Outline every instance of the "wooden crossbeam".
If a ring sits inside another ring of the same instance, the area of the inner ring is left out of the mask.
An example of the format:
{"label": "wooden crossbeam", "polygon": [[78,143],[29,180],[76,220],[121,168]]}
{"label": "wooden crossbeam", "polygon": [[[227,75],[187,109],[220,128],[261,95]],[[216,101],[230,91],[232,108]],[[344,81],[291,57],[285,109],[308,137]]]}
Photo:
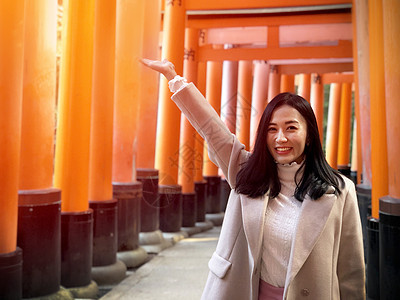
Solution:
{"label": "wooden crossbeam", "polygon": [[[262,8],[291,7],[308,6],[329,5],[347,4],[351,4],[353,2],[350,0],[278,0],[280,1],[272,0],[225,0],[185,0],[185,5],[187,10],[221,10],[258,8]],[[166,0],[166,1],[179,3],[183,0]],[[164,9],[165,1],[163,1],[162,9]]]}
{"label": "wooden crossbeam", "polygon": [[[313,73],[323,74],[327,73],[346,72],[353,72],[353,63],[323,63],[313,64],[303,63],[301,64],[278,65],[278,72],[282,74],[290,74],[292,75],[304,73],[308,74]],[[326,82],[329,83],[331,82],[329,78],[326,78]]]}
{"label": "wooden crossbeam", "polygon": [[298,15],[276,16],[275,15],[269,16],[260,15],[254,16],[245,16],[247,15],[239,16],[235,15],[229,16],[188,16],[187,27],[191,27],[200,29],[215,28],[237,27],[264,26],[296,25],[317,24],[349,23],[351,23],[351,13],[338,13],[332,14],[322,13],[320,14],[310,14]]}
{"label": "wooden crossbeam", "polygon": [[322,75],[322,82],[323,84],[338,83],[350,83],[354,82],[354,74],[352,73],[330,73],[326,73]]}
{"label": "wooden crossbeam", "polygon": [[215,49],[209,45],[199,47],[198,57],[199,61],[216,61],[231,60],[235,61],[242,60],[259,60],[282,59],[295,59],[340,58],[352,58],[352,41],[339,41],[338,45],[334,46],[320,46],[298,47],[279,47],[257,48],[245,48],[219,49]]}

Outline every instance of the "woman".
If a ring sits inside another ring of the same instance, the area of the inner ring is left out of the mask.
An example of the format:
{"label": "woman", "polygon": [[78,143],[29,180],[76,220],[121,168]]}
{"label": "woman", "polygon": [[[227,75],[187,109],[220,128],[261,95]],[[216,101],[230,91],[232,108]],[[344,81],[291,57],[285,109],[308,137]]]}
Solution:
{"label": "woman", "polygon": [[287,93],[277,95],[267,106],[260,121],[253,153],[247,152],[192,83],[187,84],[183,78],[177,75],[172,64],[165,60],[161,62],[144,59],[142,63],[164,75],[169,82],[173,100],[209,145],[210,159],[220,167],[232,188],[227,206],[223,225],[217,247],[209,262],[210,271],[202,299],[261,299],[365,299],[365,287],[362,235],[354,184],[329,166],[324,158],[315,117],[308,102],[299,96]]}

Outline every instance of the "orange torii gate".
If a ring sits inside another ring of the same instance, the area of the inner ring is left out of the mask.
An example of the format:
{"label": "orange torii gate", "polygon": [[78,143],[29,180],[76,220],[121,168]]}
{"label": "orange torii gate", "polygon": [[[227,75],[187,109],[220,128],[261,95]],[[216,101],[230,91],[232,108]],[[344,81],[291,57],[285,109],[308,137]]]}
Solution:
{"label": "orange torii gate", "polygon": [[[340,41],[334,45],[317,46],[309,45],[305,47],[291,46],[290,41],[294,37],[289,35],[289,40],[285,41],[288,45],[281,45],[280,35],[281,31],[288,35],[288,31],[293,30],[304,35],[305,31],[315,32],[329,36],[328,32],[317,28],[321,23],[332,31],[351,27],[351,14],[343,12],[335,15],[311,16],[287,16],[283,17],[265,16],[258,18],[242,17],[240,20],[234,16],[230,17],[229,12],[222,17],[210,18],[203,18],[196,16],[196,12],[190,12],[187,25],[203,29],[204,37],[199,48],[200,54],[200,60],[210,60],[219,61],[224,60],[239,61],[245,58],[250,60],[259,59],[268,59],[268,63],[271,65],[270,98],[279,91],[279,83],[288,83],[290,87],[280,86],[285,90],[294,92],[294,75],[302,73],[306,83],[311,72],[318,72],[322,73],[352,71],[352,58],[351,35],[334,34]],[[252,43],[265,44],[264,48],[259,46],[253,48],[247,44]],[[339,24],[336,28],[332,23]],[[273,89],[274,83],[277,88]],[[311,36],[313,32],[306,35]],[[230,47],[225,45],[235,45]]]}
{"label": "orange torii gate", "polygon": [[[179,41],[180,46],[183,39],[183,29],[196,30],[202,29],[205,35],[203,43],[199,43],[198,58],[198,66],[204,66],[206,61],[221,62],[225,60],[237,61],[242,60],[267,60],[271,68],[270,77],[278,83],[281,76],[292,76],[296,74],[319,74],[319,81],[314,81],[317,95],[323,83],[342,83],[342,91],[345,84],[338,76],[353,70],[353,55],[351,38],[336,35],[336,41],[312,40],[306,45],[304,40],[291,38],[289,33],[308,31],[313,34],[324,32],[325,28],[347,29],[352,28],[351,1],[335,0],[304,0],[266,1],[252,0],[247,1],[231,0],[212,1],[182,0],[168,0],[163,4],[184,4],[184,10],[179,12],[177,19],[182,26],[173,26],[168,14],[171,7],[165,8],[166,38],[165,48],[173,48],[168,59],[173,59],[179,70],[179,63],[183,56],[179,47],[169,47],[168,43]],[[358,146],[372,144],[372,158],[368,156],[368,147],[359,147],[363,152],[363,181],[371,185],[371,160],[373,166],[374,182],[373,217],[378,218],[380,208],[387,209],[400,198],[398,187],[395,180],[399,171],[399,166],[395,151],[397,147],[399,130],[396,126],[400,107],[394,99],[398,93],[398,82],[399,58],[394,49],[398,49],[398,38],[395,33],[399,30],[399,23],[395,13],[399,11],[398,2],[387,0],[376,11],[382,10],[384,17],[376,27],[371,19],[371,27],[378,31],[371,34],[371,38],[383,36],[382,32],[388,33],[380,44],[381,49],[374,49],[372,45],[370,62],[361,61],[354,65],[354,77],[359,101],[357,125],[361,134]],[[3,212],[8,218],[0,218],[0,259],[9,253],[20,257],[13,242],[16,238],[16,202],[13,188],[16,184],[15,175],[19,152],[15,146],[19,143],[18,120],[20,75],[21,59],[21,43],[9,42],[9,37],[4,31],[0,31],[0,39],[7,47],[0,50],[0,59],[4,64],[6,71],[0,70],[1,82],[14,81],[5,89],[1,88],[1,93],[7,93],[11,90],[17,100],[11,108],[7,101],[1,103],[3,108],[0,113],[6,123],[0,123],[2,130],[0,137],[12,137],[12,148],[1,148],[3,155],[2,165],[7,164],[8,160],[13,162],[14,168],[2,168],[8,171],[3,174],[0,184],[1,190],[6,197],[1,201]],[[82,190],[76,202],[68,198],[73,184],[69,185],[66,178],[61,175],[77,162],[68,158],[68,154],[78,150],[80,159],[87,156],[87,138],[74,149],[62,141],[58,143],[58,149],[63,152],[55,157],[59,168],[56,172],[56,181],[59,187],[66,186],[67,201],[63,203],[63,220],[69,213],[76,212],[90,223],[91,218],[85,197],[81,197],[87,185],[85,181],[75,184],[74,188]],[[156,165],[162,173],[161,189],[166,204],[172,197],[174,202],[179,202],[180,188],[177,184],[175,165],[171,167],[168,163],[178,153],[176,145],[163,144],[164,140],[170,137],[178,141],[175,119],[172,127],[161,128],[159,137],[161,141],[157,151]],[[371,94],[375,95],[371,102],[379,109],[386,107],[386,112],[379,111],[379,121],[373,121],[371,144],[368,136],[369,130],[363,130],[369,123],[369,104],[365,102],[366,85],[363,71],[366,63],[373,68],[385,66],[384,71],[374,72],[381,77],[370,82],[378,85],[372,87]],[[73,32],[78,38],[82,38],[89,46],[84,48],[84,53],[77,53],[73,58],[85,56],[84,66],[85,88],[89,86],[86,80],[89,72],[91,34]],[[84,118],[82,131],[87,132],[88,103],[84,101],[80,111],[74,110],[76,115]],[[173,216],[166,212],[166,218],[176,219],[173,224],[164,224],[167,231],[180,230],[179,217]],[[61,138],[65,140],[62,131],[70,130],[73,144],[79,139],[76,135],[79,130],[60,126]],[[9,14],[17,19],[21,18],[22,2],[17,2],[12,6],[21,14]],[[170,107],[166,102],[170,100],[164,84],[161,104]],[[385,142],[375,142],[380,139],[379,130],[386,132],[390,138]],[[80,161],[83,167],[76,175],[80,178],[87,173],[85,161]],[[1,24],[15,24],[9,17],[1,15]],[[379,162],[387,163],[388,170],[376,171]],[[364,35],[363,39],[358,39],[357,49],[365,50],[365,46],[360,45],[368,38]],[[162,118],[166,119],[171,111],[161,109]],[[376,177],[380,176],[379,172],[388,174],[376,184]],[[271,84],[268,91],[276,91],[279,85]],[[377,146],[387,144],[388,149],[380,151]],[[387,152],[387,157],[377,157],[378,152]],[[11,180],[13,184],[5,187],[2,184]],[[288,12],[289,8],[301,13],[292,14]],[[182,25],[186,13],[188,19],[186,25]],[[2,7],[1,11],[9,12],[9,7]],[[202,182],[202,176],[195,178],[196,182]],[[357,12],[359,1],[353,1],[353,9],[355,2]],[[383,121],[390,125],[383,130]],[[90,17],[86,29],[92,25]],[[223,45],[235,45],[235,47],[220,47]],[[241,27],[242,33],[238,33],[237,27]],[[13,55],[6,49],[13,49]],[[387,58],[384,62],[382,51]],[[202,13],[206,13],[208,17],[202,17]],[[359,38],[359,25],[356,29]],[[366,15],[358,14],[362,19]],[[379,200],[384,204],[379,207]],[[75,225],[71,217],[71,225]],[[10,116],[16,116],[11,121]],[[74,109],[76,103],[72,101]]]}

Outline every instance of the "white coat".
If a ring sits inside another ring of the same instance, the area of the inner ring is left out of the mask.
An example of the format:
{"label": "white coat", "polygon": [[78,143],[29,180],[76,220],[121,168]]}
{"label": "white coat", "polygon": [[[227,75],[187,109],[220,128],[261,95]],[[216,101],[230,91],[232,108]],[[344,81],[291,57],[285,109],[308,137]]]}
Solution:
{"label": "white coat", "polygon": [[[245,148],[228,129],[217,114],[193,84],[190,84],[175,94],[172,98],[198,132],[202,135],[209,145],[210,159],[221,168],[232,189],[226,209],[225,216],[216,250],[209,261],[210,272],[205,287],[202,298],[206,300],[257,300],[260,276],[260,264],[265,213],[269,197],[265,195],[254,199],[235,192],[234,188],[237,174],[242,163],[246,161],[249,155]],[[283,299],[314,299],[318,300],[341,299],[365,299],[365,284],[362,233],[354,184],[345,177],[345,185],[339,196],[335,196],[333,187],[316,202],[307,197],[303,202],[293,243],[288,267]]]}

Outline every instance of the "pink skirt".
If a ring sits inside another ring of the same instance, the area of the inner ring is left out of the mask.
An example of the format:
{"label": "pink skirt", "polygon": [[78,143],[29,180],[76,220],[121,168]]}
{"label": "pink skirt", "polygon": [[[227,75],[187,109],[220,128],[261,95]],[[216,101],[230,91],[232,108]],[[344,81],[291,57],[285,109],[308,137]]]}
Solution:
{"label": "pink skirt", "polygon": [[281,288],[273,286],[266,282],[260,279],[259,288],[259,295],[258,300],[283,300],[284,288]]}

